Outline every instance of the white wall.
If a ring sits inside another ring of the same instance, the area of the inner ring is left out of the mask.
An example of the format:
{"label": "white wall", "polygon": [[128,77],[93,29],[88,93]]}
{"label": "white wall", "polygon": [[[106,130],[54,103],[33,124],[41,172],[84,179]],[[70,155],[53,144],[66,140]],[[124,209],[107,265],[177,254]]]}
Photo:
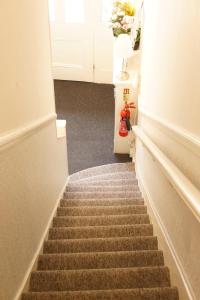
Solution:
{"label": "white wall", "polygon": [[[0,39],[1,43],[0,60],[0,180],[0,300],[13,300],[21,293],[27,275],[31,268],[35,256],[41,245],[49,221],[58,201],[67,179],[66,142],[65,137],[57,140],[55,118],[53,119],[55,112],[53,85],[51,73],[51,61],[49,37],[48,8],[46,0],[15,0],[2,2],[0,12]],[[16,140],[10,140],[10,144],[4,147],[5,141],[23,132],[28,131]],[[30,131],[33,124],[42,125]],[[43,124],[42,120],[49,118],[51,120]]]}
{"label": "white wall", "polygon": [[28,122],[32,121],[54,111],[53,88],[53,83],[51,79],[51,72],[49,40],[49,34],[48,11],[47,0],[19,0],[21,1],[13,0],[12,2],[8,1],[3,1],[1,5],[0,14],[0,41],[1,45],[0,56],[0,108],[0,133],[8,131],[14,128],[22,126]]}
{"label": "white wall", "polygon": [[155,113],[170,122],[179,126],[200,137],[199,114],[198,110],[200,94],[199,80],[200,72],[200,57],[199,53],[200,47],[200,36],[199,32],[200,24],[200,2],[196,0],[167,1],[163,0],[157,1],[156,0],[145,1],[145,24],[143,57],[142,72],[142,90],[141,94],[142,100],[142,106]]}
{"label": "white wall", "polygon": [[[141,75],[141,84],[139,124],[145,132],[152,140],[178,167],[193,183],[196,187],[200,188],[200,172],[199,168],[200,162],[200,133],[199,110],[200,87],[199,83],[200,73],[200,37],[199,33],[200,21],[200,2],[196,0],[191,1],[183,0],[179,1],[149,0],[145,2],[145,12]],[[167,246],[161,243],[164,247],[166,260],[172,271],[172,283],[179,285],[180,299],[200,299],[200,262],[199,258],[200,232],[200,225],[165,177],[157,163],[138,140],[137,145],[136,163],[138,170],[138,175],[147,195],[157,214],[162,221],[164,230],[170,238],[171,249],[176,257],[174,261],[169,254]],[[177,274],[178,267],[183,279]],[[173,262],[176,261],[177,267]]]}
{"label": "white wall", "polygon": [[54,121],[6,150],[0,152],[0,219],[0,258],[0,272],[1,276],[0,285],[0,299],[5,300],[13,300],[21,286],[34,257],[45,232],[49,219],[56,204],[67,178],[66,143],[65,137],[57,140],[55,123]]}

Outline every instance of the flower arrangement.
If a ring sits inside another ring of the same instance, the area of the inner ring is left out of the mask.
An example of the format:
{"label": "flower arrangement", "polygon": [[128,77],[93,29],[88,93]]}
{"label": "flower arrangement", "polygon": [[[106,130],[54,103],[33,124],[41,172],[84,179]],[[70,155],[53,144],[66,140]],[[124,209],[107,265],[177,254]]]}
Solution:
{"label": "flower arrangement", "polygon": [[130,34],[131,32],[132,25],[134,21],[135,9],[131,2],[127,0],[123,1],[121,1],[115,0],[113,5],[112,18],[111,20],[112,24],[111,26],[113,31],[114,36],[117,37],[121,34]]}

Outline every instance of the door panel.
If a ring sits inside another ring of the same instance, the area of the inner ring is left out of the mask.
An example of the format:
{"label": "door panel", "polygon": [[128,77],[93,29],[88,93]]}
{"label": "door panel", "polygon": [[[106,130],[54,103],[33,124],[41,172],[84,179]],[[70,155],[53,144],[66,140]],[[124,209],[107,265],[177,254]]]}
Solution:
{"label": "door panel", "polygon": [[72,80],[93,82],[112,83],[112,77],[113,45],[113,39],[111,30],[105,22],[106,16],[107,3],[112,0],[90,0],[49,0],[50,12],[50,19],[52,48],[53,70],[53,76],[55,79]]}
{"label": "door panel", "polygon": [[82,8],[77,14],[77,7],[74,5],[75,1],[69,0],[51,0],[51,16],[53,16],[52,12],[54,9],[54,18],[50,21],[51,27],[52,50],[53,68],[53,78],[56,79],[86,81],[93,81],[93,34],[90,29],[88,21],[86,20],[87,16],[86,11],[86,2],[90,0],[76,0],[77,4]]}
{"label": "door panel", "polygon": [[[54,38],[52,44],[53,70],[53,75],[55,79],[72,80],[88,81],[93,82],[93,36],[90,31],[86,28],[80,28],[78,24],[78,26],[73,26],[73,30],[70,30],[70,26],[66,26],[64,23],[59,26],[53,29],[53,34]],[[80,39],[80,35],[83,37]]]}
{"label": "door panel", "polygon": [[112,83],[113,79],[113,36],[111,31],[106,28],[101,27],[96,27],[96,31],[94,43],[94,82],[107,83]]}
{"label": "door panel", "polygon": [[94,21],[94,60],[94,81],[102,83],[112,83],[113,79],[113,35],[109,25],[109,20],[110,22],[112,8],[113,0],[95,0],[96,13]]}

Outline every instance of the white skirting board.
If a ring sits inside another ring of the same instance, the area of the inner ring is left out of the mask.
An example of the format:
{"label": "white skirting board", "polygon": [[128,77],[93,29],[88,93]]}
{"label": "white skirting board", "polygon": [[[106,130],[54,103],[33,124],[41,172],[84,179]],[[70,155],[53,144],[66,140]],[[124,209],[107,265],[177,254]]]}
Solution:
{"label": "white skirting board", "polygon": [[189,281],[174,247],[171,241],[170,236],[166,228],[163,223],[161,218],[154,204],[148,189],[147,185],[144,181],[136,164],[136,175],[140,189],[144,198],[144,200],[147,206],[149,215],[154,228],[154,235],[158,236],[158,241],[159,247],[164,253],[165,263],[169,268],[171,272],[170,271],[171,281],[172,285],[178,287],[180,300],[197,300],[194,293]]}

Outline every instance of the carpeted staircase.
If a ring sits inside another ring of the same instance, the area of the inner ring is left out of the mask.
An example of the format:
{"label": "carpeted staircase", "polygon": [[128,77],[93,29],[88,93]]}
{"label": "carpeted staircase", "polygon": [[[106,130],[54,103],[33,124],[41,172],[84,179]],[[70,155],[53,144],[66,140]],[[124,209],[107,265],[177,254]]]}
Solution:
{"label": "carpeted staircase", "polygon": [[139,191],[134,171],[134,165],[129,163],[100,166],[82,171],[70,176],[70,181],[53,221],[53,226],[49,232],[49,238],[44,244],[44,254],[39,257],[38,267],[37,271],[32,272],[30,282],[30,292],[23,294],[22,300],[178,300],[178,293],[177,288],[171,287],[169,271],[165,265],[162,251],[158,250],[157,238],[153,234],[153,227],[148,216],[146,207]]}

